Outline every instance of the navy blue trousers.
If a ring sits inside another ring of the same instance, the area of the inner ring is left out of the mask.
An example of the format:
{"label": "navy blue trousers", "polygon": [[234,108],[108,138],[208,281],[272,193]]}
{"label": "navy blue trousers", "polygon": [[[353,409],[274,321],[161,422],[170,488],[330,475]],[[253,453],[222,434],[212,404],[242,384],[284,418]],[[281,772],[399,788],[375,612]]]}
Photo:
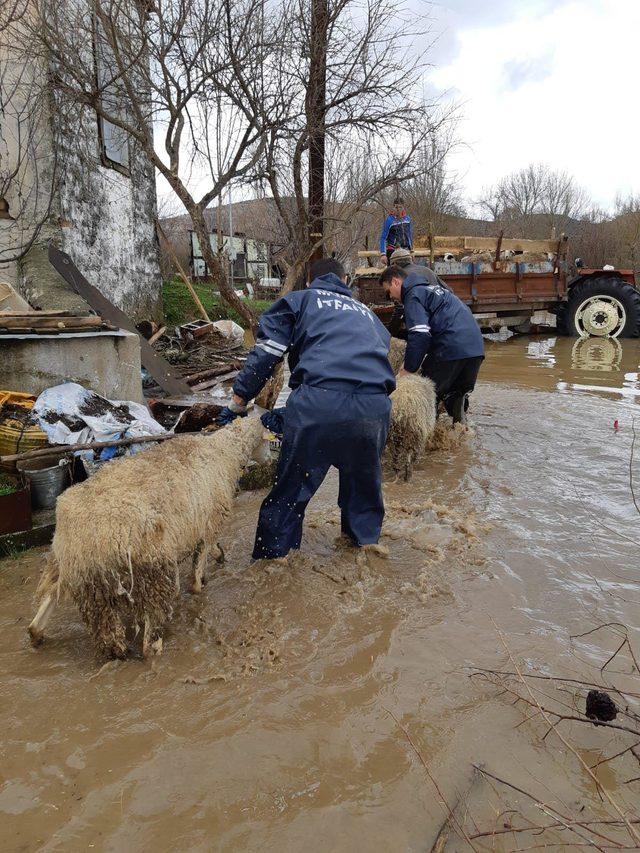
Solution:
{"label": "navy blue trousers", "polygon": [[379,538],[384,512],[381,484],[381,457],[386,441],[389,423],[390,401],[386,394],[352,394],[303,385],[292,392],[287,402],[282,443],[275,484],[261,506],[253,554],[254,559],[281,557],[300,546],[305,512],[309,502],[325,478],[331,465],[339,470],[339,491],[338,504],[341,510],[341,530],[358,545],[376,543]]}

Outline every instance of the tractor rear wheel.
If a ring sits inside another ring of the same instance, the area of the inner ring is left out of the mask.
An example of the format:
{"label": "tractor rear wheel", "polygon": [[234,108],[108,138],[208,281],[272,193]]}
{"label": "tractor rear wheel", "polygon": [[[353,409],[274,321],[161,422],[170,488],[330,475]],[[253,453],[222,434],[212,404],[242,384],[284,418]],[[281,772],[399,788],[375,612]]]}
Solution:
{"label": "tractor rear wheel", "polygon": [[613,277],[601,277],[587,280],[575,285],[570,291],[568,301],[560,306],[557,316],[557,328],[560,333],[575,337],[638,337],[640,333],[640,293],[631,285],[619,278]]}

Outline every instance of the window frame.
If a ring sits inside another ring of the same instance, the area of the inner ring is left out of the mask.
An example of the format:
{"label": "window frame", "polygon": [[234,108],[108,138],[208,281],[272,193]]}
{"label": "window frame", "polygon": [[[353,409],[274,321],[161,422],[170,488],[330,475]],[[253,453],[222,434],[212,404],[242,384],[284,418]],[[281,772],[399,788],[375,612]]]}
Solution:
{"label": "window frame", "polygon": [[[126,177],[131,178],[131,142],[129,134],[104,118],[99,111],[95,110],[97,124],[98,146],[101,165],[107,168],[113,169]],[[104,126],[106,122],[126,135],[126,165],[108,156]],[[93,18],[93,42],[92,47],[93,53],[94,77],[97,91],[101,90],[99,69],[98,30],[99,23],[94,13]],[[101,103],[103,97],[99,96],[99,100]]]}

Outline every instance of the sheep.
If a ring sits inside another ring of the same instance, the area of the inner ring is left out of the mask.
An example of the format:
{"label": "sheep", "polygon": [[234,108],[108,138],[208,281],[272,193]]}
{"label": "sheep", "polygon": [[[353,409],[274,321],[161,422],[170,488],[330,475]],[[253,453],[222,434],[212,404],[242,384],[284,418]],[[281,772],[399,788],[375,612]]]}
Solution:
{"label": "sheep", "polygon": [[58,499],[56,510],[56,529],[45,571],[36,592],[39,609],[28,630],[35,646],[42,642],[46,625],[60,596],[74,600],[99,652],[121,659],[129,653],[124,626],[131,622],[137,635],[141,628],[143,656],[162,651],[162,626],[171,618],[179,589],[178,562],[192,554],[192,592],[200,593],[209,549],[215,542],[229,513],[241,471],[262,438],[263,428],[258,418],[243,418],[211,435],[181,436],[138,454],[110,462],[88,480],[67,490]]}
{"label": "sheep", "polygon": [[415,461],[425,452],[427,443],[431,437],[436,424],[436,401],[435,386],[431,380],[417,375],[409,375],[398,378],[396,390],[390,396],[392,405],[387,448],[396,476],[402,474],[406,482],[410,479]]}
{"label": "sheep", "polygon": [[391,337],[390,348],[388,358],[393,371],[396,375],[403,366],[404,362],[406,347],[406,341],[393,337]]}

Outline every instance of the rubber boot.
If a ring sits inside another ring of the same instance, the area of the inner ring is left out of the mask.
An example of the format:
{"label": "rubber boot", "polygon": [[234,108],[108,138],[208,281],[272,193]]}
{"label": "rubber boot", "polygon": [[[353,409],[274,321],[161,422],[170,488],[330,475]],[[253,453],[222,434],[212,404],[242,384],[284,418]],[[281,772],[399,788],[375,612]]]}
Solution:
{"label": "rubber boot", "polygon": [[453,424],[459,423],[465,425],[467,422],[467,413],[469,406],[469,400],[468,393],[453,399],[448,406],[449,412],[453,420]]}

